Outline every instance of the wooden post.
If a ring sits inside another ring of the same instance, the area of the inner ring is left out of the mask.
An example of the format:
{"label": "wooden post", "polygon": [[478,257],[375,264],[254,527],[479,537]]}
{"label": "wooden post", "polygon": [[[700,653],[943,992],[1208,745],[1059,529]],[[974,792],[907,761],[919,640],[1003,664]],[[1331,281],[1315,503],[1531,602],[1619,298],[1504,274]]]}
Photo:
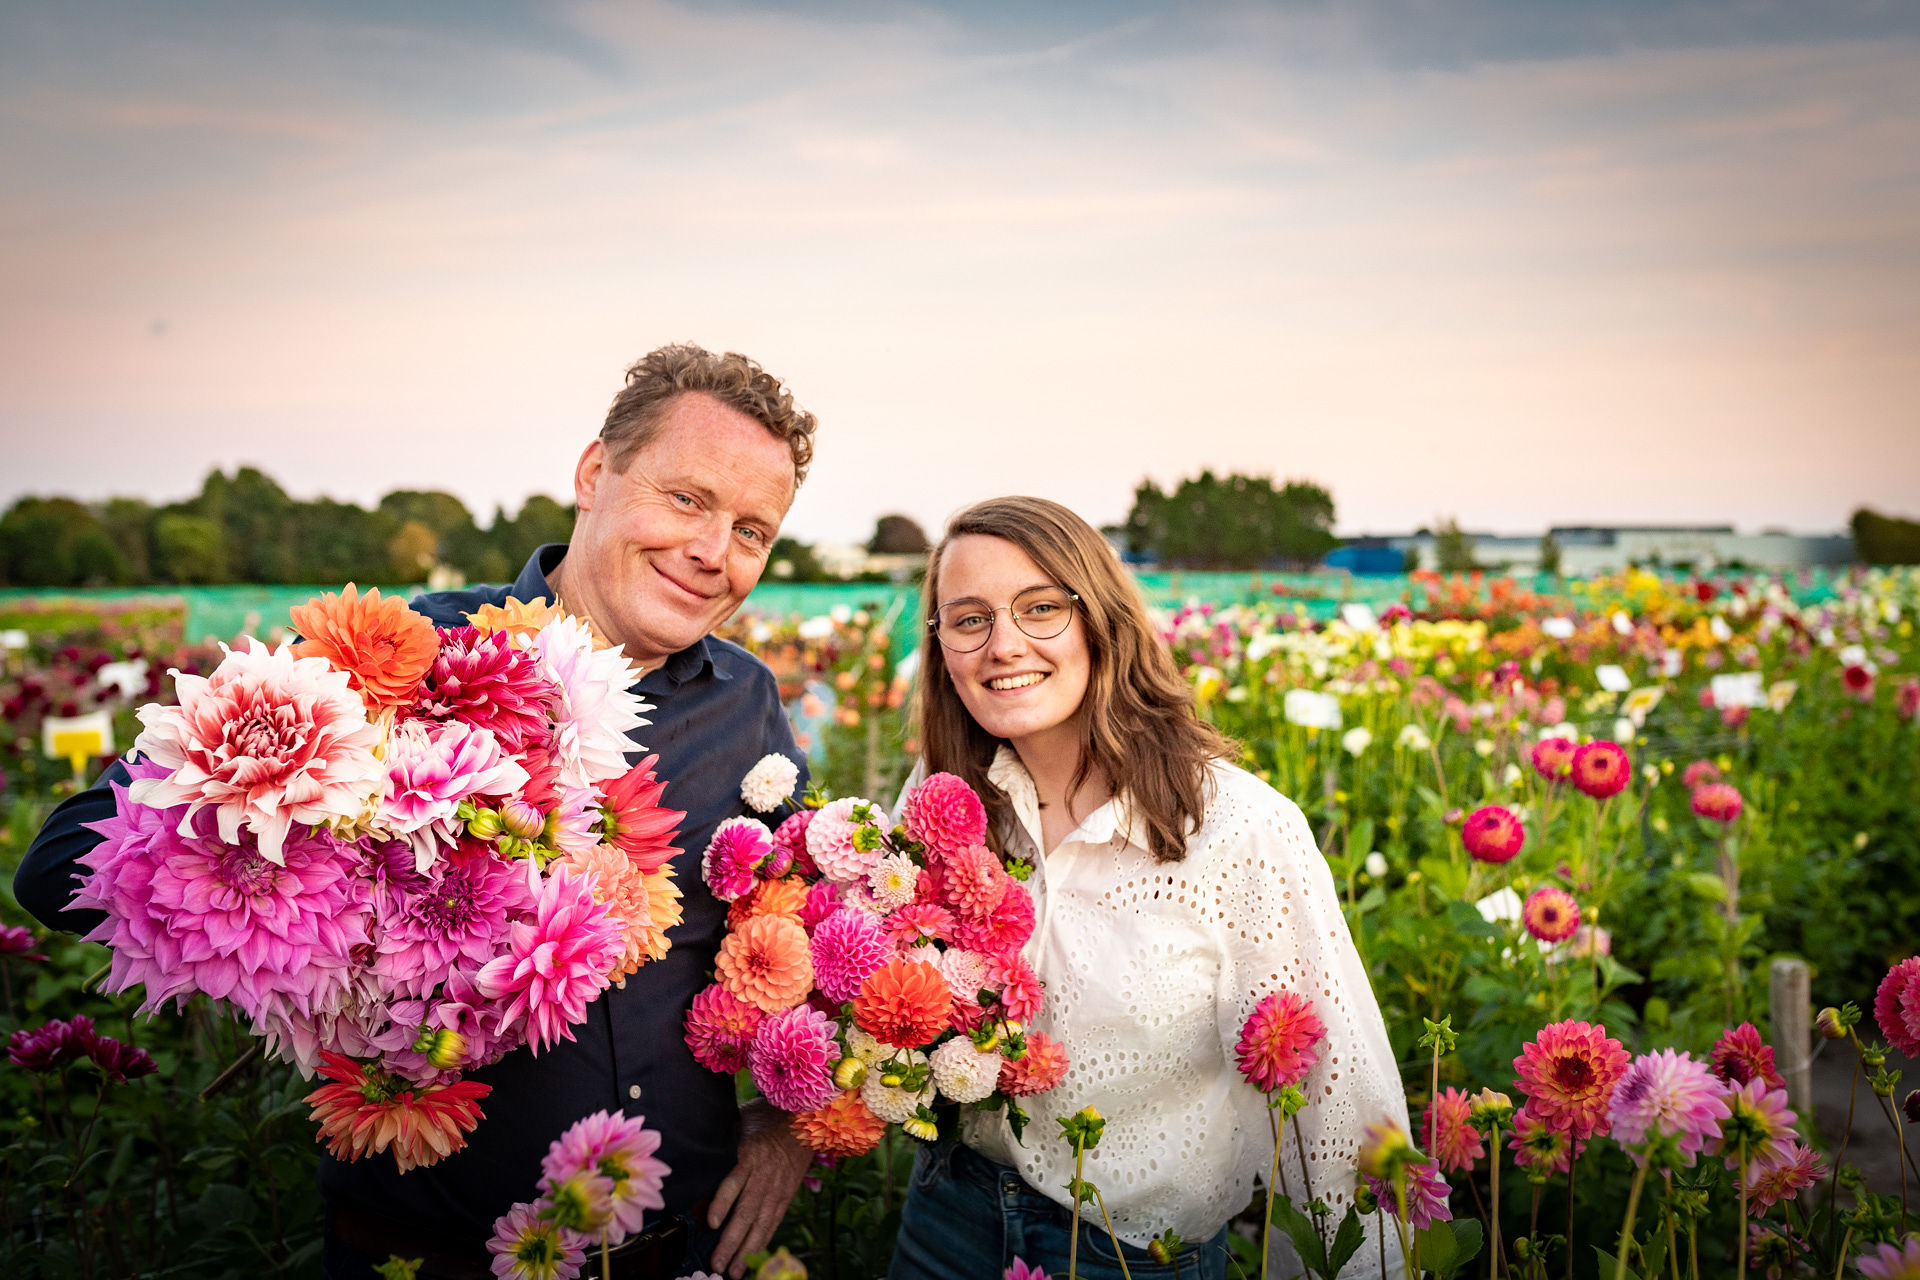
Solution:
{"label": "wooden post", "polygon": [[1803,960],[1782,958],[1772,961],[1770,973],[1770,996],[1772,1040],[1777,1067],[1785,1081],[1790,1105],[1802,1116],[1811,1115],[1810,1028],[1810,979],[1808,967]]}

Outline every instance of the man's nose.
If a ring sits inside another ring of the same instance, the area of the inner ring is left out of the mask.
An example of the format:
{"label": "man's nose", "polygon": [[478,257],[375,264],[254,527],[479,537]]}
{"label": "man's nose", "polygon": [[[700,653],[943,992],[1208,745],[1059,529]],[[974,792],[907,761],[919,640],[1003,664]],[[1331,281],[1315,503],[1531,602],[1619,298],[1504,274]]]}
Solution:
{"label": "man's nose", "polygon": [[689,557],[704,567],[720,570],[724,569],[731,536],[731,522],[717,516],[705,521],[684,546]]}

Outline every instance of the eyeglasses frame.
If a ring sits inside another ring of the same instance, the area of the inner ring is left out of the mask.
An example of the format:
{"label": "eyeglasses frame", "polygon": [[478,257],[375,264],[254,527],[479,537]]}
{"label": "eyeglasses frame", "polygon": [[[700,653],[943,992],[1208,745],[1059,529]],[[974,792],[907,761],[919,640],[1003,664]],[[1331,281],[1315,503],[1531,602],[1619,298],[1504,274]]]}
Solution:
{"label": "eyeglasses frame", "polygon": [[1059,631],[1047,636],[1034,636],[1023,626],[1011,600],[1007,605],[989,607],[990,624],[980,644],[966,649],[956,649],[940,637],[938,609],[927,621],[928,627],[942,648],[955,653],[973,653],[990,643],[993,630],[997,625],[999,613],[1006,612],[1015,627],[1030,640],[1047,640],[1055,638],[1072,625],[1073,611],[1081,602],[1081,597],[1071,590],[1049,584],[1026,588],[1015,596],[1014,600],[1033,591],[1056,590],[1065,595],[1070,602],[1068,618]]}

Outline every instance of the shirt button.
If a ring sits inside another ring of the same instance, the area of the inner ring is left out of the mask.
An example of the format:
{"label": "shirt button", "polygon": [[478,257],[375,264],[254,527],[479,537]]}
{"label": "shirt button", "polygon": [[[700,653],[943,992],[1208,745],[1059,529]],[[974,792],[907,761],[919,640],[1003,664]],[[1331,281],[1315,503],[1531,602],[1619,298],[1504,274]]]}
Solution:
{"label": "shirt button", "polygon": [[633,1100],[638,1100],[642,1095],[642,1089],[640,1085],[635,1084],[629,1086],[628,1093],[629,1098]]}
{"label": "shirt button", "polygon": [[626,979],[623,977],[616,980],[614,984],[615,988],[619,990],[624,990],[626,985]]}

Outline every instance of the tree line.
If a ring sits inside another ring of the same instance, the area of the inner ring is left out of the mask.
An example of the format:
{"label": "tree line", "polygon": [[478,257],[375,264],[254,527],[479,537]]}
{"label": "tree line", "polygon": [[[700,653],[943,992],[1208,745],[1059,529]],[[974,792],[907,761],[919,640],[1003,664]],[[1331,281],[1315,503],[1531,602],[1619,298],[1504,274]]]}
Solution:
{"label": "tree line", "polygon": [[1270,477],[1235,473],[1220,477],[1205,469],[1196,477],[1184,479],[1167,492],[1149,478],[1138,485],[1124,529],[1129,551],[1169,567],[1199,569],[1308,568],[1320,562],[1340,541],[1333,533],[1335,506],[1329,490],[1308,480],[1289,480],[1277,487]]}

